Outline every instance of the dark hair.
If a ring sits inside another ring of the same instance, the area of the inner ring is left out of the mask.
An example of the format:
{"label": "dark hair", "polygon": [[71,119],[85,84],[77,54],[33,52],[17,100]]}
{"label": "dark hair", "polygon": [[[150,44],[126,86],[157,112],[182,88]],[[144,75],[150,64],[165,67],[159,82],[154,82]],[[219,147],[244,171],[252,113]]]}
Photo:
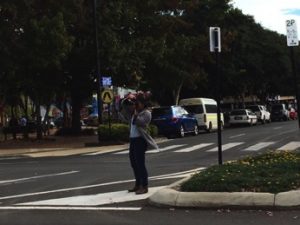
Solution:
{"label": "dark hair", "polygon": [[138,92],[136,96],[136,101],[141,103],[146,107],[144,108],[149,107],[151,106],[150,102],[151,94],[150,92]]}

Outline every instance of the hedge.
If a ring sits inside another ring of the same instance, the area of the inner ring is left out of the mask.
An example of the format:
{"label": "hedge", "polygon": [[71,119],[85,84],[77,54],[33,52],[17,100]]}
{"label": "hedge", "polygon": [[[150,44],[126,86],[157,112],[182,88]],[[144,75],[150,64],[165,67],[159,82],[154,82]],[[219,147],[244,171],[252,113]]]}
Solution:
{"label": "hedge", "polygon": [[[106,140],[125,141],[129,141],[129,125],[127,124],[118,123],[115,123],[111,124],[111,131],[109,131],[109,125],[107,124],[102,124],[98,127],[98,131],[100,135],[100,139],[102,140]],[[152,137],[157,137],[158,133],[158,130],[156,126],[152,125],[150,125],[147,130]]]}

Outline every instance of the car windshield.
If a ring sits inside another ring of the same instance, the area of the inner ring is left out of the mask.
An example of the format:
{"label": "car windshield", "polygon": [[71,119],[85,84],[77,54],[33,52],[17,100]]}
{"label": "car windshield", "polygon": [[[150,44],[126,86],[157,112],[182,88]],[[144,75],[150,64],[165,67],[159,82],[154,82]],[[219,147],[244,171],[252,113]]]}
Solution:
{"label": "car windshield", "polygon": [[275,109],[275,111],[282,110],[283,109],[282,105],[273,105],[272,108],[273,112]]}
{"label": "car windshield", "polygon": [[202,114],[203,112],[203,106],[201,105],[186,105],[188,106],[183,106],[183,108],[187,111],[189,112],[187,113],[196,114]]}
{"label": "car windshield", "polygon": [[260,111],[258,106],[248,106],[247,108],[253,111],[253,112]]}
{"label": "car windshield", "polygon": [[235,116],[238,115],[246,115],[246,111],[244,110],[234,110],[236,111],[232,111],[231,114],[231,115]]}
{"label": "car windshield", "polygon": [[152,114],[152,118],[157,118],[163,116],[171,115],[172,113],[171,108],[169,107],[165,107],[163,108],[157,108],[153,109]]}

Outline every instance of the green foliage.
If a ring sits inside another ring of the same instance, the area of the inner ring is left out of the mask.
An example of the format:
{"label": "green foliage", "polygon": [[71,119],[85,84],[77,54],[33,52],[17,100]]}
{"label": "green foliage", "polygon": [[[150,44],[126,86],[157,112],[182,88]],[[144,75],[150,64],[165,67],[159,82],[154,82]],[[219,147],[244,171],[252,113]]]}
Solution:
{"label": "green foliage", "polygon": [[100,135],[100,139],[104,141],[110,140],[119,141],[128,141],[129,139],[129,126],[126,124],[111,124],[111,131],[109,128],[108,124],[104,124],[99,126],[98,131]]}
{"label": "green foliage", "polygon": [[[101,140],[105,140],[124,141],[129,141],[129,125],[125,124],[112,123],[111,126],[111,131],[109,131],[109,127],[108,124],[104,124],[99,126],[98,131],[100,134]],[[149,125],[147,128],[147,130],[152,137],[157,137],[158,133],[158,131],[157,127],[153,125]]]}
{"label": "green foliage", "polygon": [[266,192],[277,193],[300,188],[300,153],[282,152],[271,152],[269,153],[254,157],[250,157],[237,161],[218,166],[213,166],[195,175],[181,186],[182,190],[189,192]]}

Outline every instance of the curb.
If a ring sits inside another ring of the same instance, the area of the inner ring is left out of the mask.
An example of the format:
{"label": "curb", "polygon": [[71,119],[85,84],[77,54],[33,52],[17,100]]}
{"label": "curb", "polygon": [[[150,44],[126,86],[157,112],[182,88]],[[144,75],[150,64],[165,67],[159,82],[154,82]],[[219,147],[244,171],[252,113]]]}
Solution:
{"label": "curb", "polygon": [[218,208],[222,207],[237,208],[294,208],[300,207],[300,190],[278,193],[279,194],[266,193],[244,192],[182,192],[178,191],[181,184],[191,177],[187,177],[160,190],[153,194],[149,199],[149,203],[155,206],[162,207],[195,208]]}

